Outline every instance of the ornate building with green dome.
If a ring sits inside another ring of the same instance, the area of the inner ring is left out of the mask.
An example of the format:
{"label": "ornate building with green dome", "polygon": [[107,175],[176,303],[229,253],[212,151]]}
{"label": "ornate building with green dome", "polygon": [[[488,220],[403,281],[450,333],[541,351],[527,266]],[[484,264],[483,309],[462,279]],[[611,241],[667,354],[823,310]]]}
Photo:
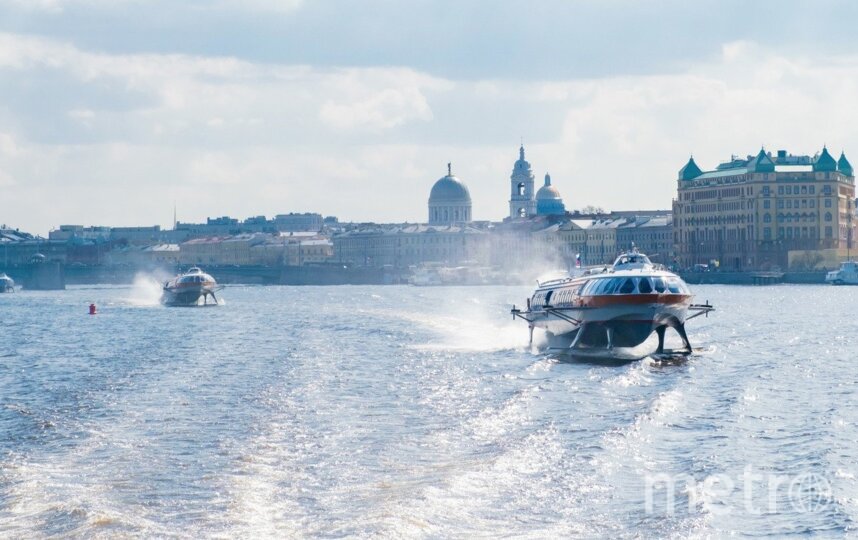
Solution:
{"label": "ornate building with green dome", "polygon": [[676,263],[685,268],[706,264],[725,270],[800,270],[837,266],[839,261],[852,254],[854,233],[855,179],[852,167],[843,152],[837,161],[825,146],[816,156],[792,155],[781,149],[774,154],[763,149],[743,159],[736,156],[709,171],[701,170],[692,156],[679,172],[677,180],[677,197],[673,204]]}
{"label": "ornate building with green dome", "polygon": [[556,187],[551,184],[551,179],[550,174],[546,173],[543,186],[538,191],[536,195],[536,211],[537,215],[565,215],[566,211],[562,198]]}

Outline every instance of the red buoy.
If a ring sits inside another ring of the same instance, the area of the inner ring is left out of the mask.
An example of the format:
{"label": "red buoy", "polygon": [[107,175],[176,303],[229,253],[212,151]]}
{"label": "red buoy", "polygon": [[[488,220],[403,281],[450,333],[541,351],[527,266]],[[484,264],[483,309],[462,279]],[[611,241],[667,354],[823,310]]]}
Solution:
{"label": "red buoy", "polygon": [[96,305],[93,303],[91,303],[89,307],[89,313],[90,315],[94,315],[98,313],[97,312]]}

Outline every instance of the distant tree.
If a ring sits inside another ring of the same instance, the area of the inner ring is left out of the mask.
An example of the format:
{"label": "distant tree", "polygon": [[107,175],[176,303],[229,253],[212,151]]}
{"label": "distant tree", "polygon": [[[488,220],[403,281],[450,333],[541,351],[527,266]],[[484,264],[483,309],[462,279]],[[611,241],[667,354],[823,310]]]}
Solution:
{"label": "distant tree", "polygon": [[817,252],[807,252],[797,257],[793,262],[792,269],[798,271],[813,271],[820,263],[824,261],[824,257]]}
{"label": "distant tree", "polygon": [[602,214],[606,213],[604,209],[600,207],[592,205],[587,205],[580,210],[580,214]]}

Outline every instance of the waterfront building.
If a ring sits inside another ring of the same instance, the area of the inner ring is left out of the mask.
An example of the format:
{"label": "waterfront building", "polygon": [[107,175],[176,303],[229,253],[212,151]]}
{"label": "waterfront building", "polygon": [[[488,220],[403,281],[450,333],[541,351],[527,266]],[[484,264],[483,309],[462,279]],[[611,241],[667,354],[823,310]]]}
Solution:
{"label": "waterfront building", "polygon": [[286,234],[250,233],[219,237],[196,238],[183,242],[180,246],[179,259],[181,264],[186,265],[200,264],[206,265],[255,266],[299,266],[310,263],[328,262],[333,254],[333,245],[329,239],[317,233],[307,231]]}
{"label": "waterfront building", "polygon": [[134,245],[126,245],[118,246],[107,252],[104,257],[104,262],[110,265],[118,265],[142,268],[168,268],[172,270],[180,261],[179,255],[180,249],[179,244],[157,244],[148,246]]}
{"label": "waterfront building", "polygon": [[148,245],[165,242],[165,234],[169,231],[162,231],[159,225],[153,226],[123,227],[114,227],[110,229],[110,240],[114,242],[122,242],[134,245]]}
{"label": "waterfront building", "polygon": [[586,234],[585,244],[582,253],[582,264],[586,266],[597,265],[611,265],[620,250],[617,244],[617,231],[620,225],[624,223],[624,219],[620,218],[607,217],[587,220],[576,219],[571,221],[585,230]]}
{"label": "waterfront building", "polygon": [[329,262],[333,256],[333,242],[328,238],[316,238],[290,243],[289,246],[296,248],[291,251],[287,264],[294,266],[302,266],[308,264],[313,264]]}
{"label": "waterfront building", "polygon": [[341,263],[349,263],[361,266],[376,267],[393,266],[399,268],[430,262],[435,262],[449,265],[472,264],[484,265],[488,262],[489,246],[489,238],[486,231],[466,224],[450,225],[434,225],[412,224],[383,226],[383,225],[368,224],[333,236],[334,260]]}
{"label": "waterfront building", "polygon": [[519,159],[514,163],[512,173],[510,177],[510,182],[509,219],[523,219],[535,216],[537,213],[537,206],[534,194],[534,176],[530,164],[525,158],[525,151],[522,144],[519,151]]}
{"label": "waterfront building", "polygon": [[518,269],[524,272],[545,271],[552,269],[570,269],[575,267],[608,264],[614,261],[617,251],[616,235],[618,226],[625,221],[621,218],[591,218],[548,215],[524,220],[507,220],[491,228],[491,261],[494,266]]}
{"label": "waterfront building", "polygon": [[[273,227],[276,231],[285,232],[317,232],[322,230],[324,222],[322,215],[317,213],[290,213],[288,214],[282,214],[275,216],[272,222]],[[261,224],[265,223],[262,216],[262,222],[256,222]],[[247,224],[248,220],[244,222]]]}
{"label": "waterfront building", "polygon": [[675,245],[677,262],[685,268],[698,264],[712,264],[722,269],[737,270],[799,267],[836,266],[839,260],[846,257],[854,236],[853,205],[855,198],[855,179],[851,165],[843,153],[836,161],[825,146],[816,156],[792,155],[781,149],[775,154],[763,150],[744,159],[734,156],[711,171],[703,171],[692,157],[679,172],[677,183],[677,197],[673,204]]}
{"label": "waterfront building", "polygon": [[646,254],[654,262],[669,265],[673,264],[674,257],[673,232],[673,216],[668,210],[663,213],[656,215],[634,215],[623,218],[623,222],[617,227],[616,240],[617,249],[621,251],[635,247],[641,252]]}
{"label": "waterfront building", "polygon": [[110,239],[111,231],[110,227],[99,226],[85,227],[81,225],[60,225],[59,229],[49,231],[48,239],[52,241],[106,241]]}
{"label": "waterfront building", "polygon": [[166,237],[170,240],[179,242],[195,238],[201,238],[217,236],[228,236],[253,233],[304,232],[317,233],[323,229],[324,221],[320,213],[291,213],[287,214],[279,214],[269,221],[264,215],[249,217],[243,221],[227,216],[215,218],[207,218],[206,223],[189,223],[177,222],[174,231],[164,231],[161,237]]}
{"label": "waterfront building", "polygon": [[452,174],[451,165],[449,162],[447,175],[436,181],[431,190],[428,205],[429,225],[451,225],[459,223],[467,223],[471,221],[471,212],[472,206],[470,194],[466,185],[458,178]]}
{"label": "waterfront building", "polygon": [[559,192],[556,187],[551,184],[551,177],[547,172],[544,179],[544,185],[538,191],[536,195],[536,214],[541,216],[548,215],[564,215],[566,212],[565,206]]}

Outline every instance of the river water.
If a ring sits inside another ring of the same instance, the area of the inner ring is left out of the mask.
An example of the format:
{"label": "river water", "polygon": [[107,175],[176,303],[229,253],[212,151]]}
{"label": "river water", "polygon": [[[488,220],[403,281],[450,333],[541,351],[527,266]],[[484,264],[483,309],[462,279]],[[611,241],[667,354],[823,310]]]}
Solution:
{"label": "river water", "polygon": [[[858,515],[858,372],[855,307],[858,289],[817,286],[695,286],[698,301],[710,300],[718,311],[688,323],[690,337],[699,352],[685,361],[660,363],[650,359],[617,365],[567,361],[529,350],[525,325],[511,320],[508,309],[528,296],[528,287],[228,287],[221,306],[198,309],[159,307],[156,286],[142,280],[133,287],[72,288],[63,292],[24,292],[0,297],[0,537],[126,536],[191,537],[583,537],[719,537],[731,535],[849,534]],[[99,315],[86,315],[89,302],[99,305]]]}

